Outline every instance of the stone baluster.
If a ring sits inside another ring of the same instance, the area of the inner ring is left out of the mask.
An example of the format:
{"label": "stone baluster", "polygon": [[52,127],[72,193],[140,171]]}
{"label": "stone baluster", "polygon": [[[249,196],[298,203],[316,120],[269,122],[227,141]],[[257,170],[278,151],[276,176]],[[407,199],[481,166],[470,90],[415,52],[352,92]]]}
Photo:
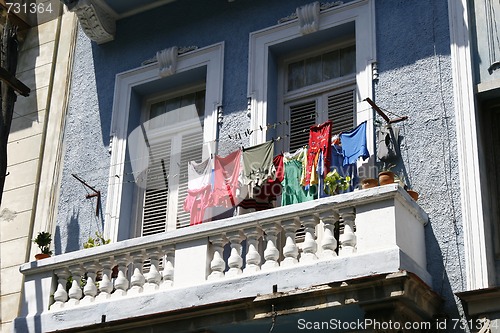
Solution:
{"label": "stone baluster", "polygon": [[338,243],[335,237],[335,233],[334,232],[335,228],[335,224],[339,219],[339,215],[337,211],[333,210],[334,211],[329,211],[321,212],[319,215],[320,220],[322,221],[324,230],[321,244],[322,250],[321,259],[329,259],[337,256],[336,250]]}
{"label": "stone baluster", "polygon": [[224,273],[226,266],[226,264],[223,258],[223,252],[224,246],[229,240],[223,235],[215,235],[217,236],[212,236],[208,239],[211,242],[214,253],[210,265],[211,272],[207,279],[208,280],[216,280],[220,279],[224,277]]}
{"label": "stone baluster", "polygon": [[69,271],[65,268],[63,268],[55,271],[58,281],[57,287],[54,293],[54,303],[50,306],[50,310],[57,310],[63,308],[68,299],[68,294],[66,288],[67,281],[70,275]]}
{"label": "stone baluster", "polygon": [[117,297],[126,296],[129,285],[129,282],[127,278],[127,266],[129,262],[129,258],[128,255],[120,255],[115,258],[118,268],[118,275],[114,282],[115,290],[112,295],[113,298]]}
{"label": "stone baluster", "polygon": [[246,264],[244,271],[245,274],[260,271],[261,259],[258,249],[259,240],[263,234],[261,229],[257,227],[252,227],[250,228],[244,229],[244,233],[247,238],[247,246],[248,250],[245,258]]}
{"label": "stone baluster", "polygon": [[234,231],[226,233],[226,237],[227,237],[230,243],[231,249],[230,257],[228,258],[228,262],[229,270],[225,273],[226,277],[233,277],[242,274],[243,257],[241,256],[242,252],[242,247],[241,242],[245,239],[245,235],[240,231]]}
{"label": "stone baluster", "polygon": [[344,231],[342,235],[340,235],[340,239],[341,249],[340,253],[343,255],[348,255],[352,254],[356,252],[356,236],[354,232],[355,220],[355,211],[354,207],[340,209],[339,213],[344,222]]}
{"label": "stone baluster", "polygon": [[160,287],[162,289],[167,289],[173,286],[174,280],[174,259],[175,249],[174,245],[167,245],[162,247],[162,251],[164,255],[163,260],[163,268],[162,275],[163,281]]}
{"label": "stone baluster", "polygon": [[301,257],[299,262],[304,263],[311,262],[318,259],[316,255],[317,250],[316,233],[316,229],[315,231],[316,226],[319,222],[318,216],[313,215],[308,215],[304,216],[300,216],[300,220],[305,230],[305,238],[303,244]]}
{"label": "stone baluster", "polygon": [[81,297],[82,299],[83,292],[82,294],[81,282],[82,276],[84,272],[82,267],[79,265],[69,266],[69,268],[72,278],[72,283],[68,293],[69,299],[67,303],[69,305],[75,305],[79,304]]}
{"label": "stone baluster", "polygon": [[262,228],[265,233],[266,243],[266,248],[264,252],[264,256],[265,262],[262,266],[262,270],[266,270],[273,269],[280,266],[278,262],[279,256],[279,251],[276,245],[277,239],[277,235],[281,230],[280,225],[274,222],[273,222],[262,225]]}
{"label": "stone baluster", "polygon": [[95,283],[96,277],[96,273],[99,267],[99,265],[95,262],[91,262],[89,263],[85,263],[84,266],[87,272],[87,278],[86,283],[83,289],[84,298],[80,302],[80,304],[88,304],[93,303],[98,292],[97,287]]}
{"label": "stone baluster", "polygon": [[131,256],[133,264],[133,274],[130,279],[130,283],[131,287],[128,291],[127,294],[131,295],[135,295],[139,294],[143,292],[143,285],[145,284],[146,280],[143,274],[144,258],[144,253],[141,251],[136,251],[131,253]]}
{"label": "stone baluster", "polygon": [[300,221],[296,218],[291,218],[293,219],[284,220],[281,224],[285,232],[286,242],[285,240],[285,245],[283,248],[283,254],[284,258],[280,265],[284,267],[294,265],[298,263],[298,257],[299,251],[295,241],[296,233],[297,230],[300,226]]}
{"label": "stone baluster", "polygon": [[102,278],[99,284],[99,293],[96,298],[96,301],[103,301],[109,299],[113,290],[113,284],[111,278],[112,274],[112,270],[115,264],[114,260],[108,258],[100,260],[100,265],[102,268]]}
{"label": "stone baluster", "polygon": [[151,249],[147,249],[146,252],[147,255],[150,259],[151,266],[149,272],[145,276],[146,282],[144,286],[144,291],[153,291],[158,289],[161,281],[161,275],[159,271],[159,261],[161,254],[160,248],[153,248]]}

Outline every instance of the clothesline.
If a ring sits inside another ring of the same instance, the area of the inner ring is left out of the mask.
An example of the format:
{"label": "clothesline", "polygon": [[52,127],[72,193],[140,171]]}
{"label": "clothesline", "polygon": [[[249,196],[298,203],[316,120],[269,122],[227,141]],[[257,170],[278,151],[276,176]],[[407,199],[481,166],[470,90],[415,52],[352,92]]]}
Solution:
{"label": "clothesline", "polygon": [[[315,116],[329,112],[327,111],[316,112],[312,114],[298,117],[294,118],[289,121],[281,121],[274,123],[265,125],[258,128],[252,130],[248,129],[244,131],[228,134],[226,137],[231,140],[241,140],[243,136],[248,137],[255,131],[267,129],[271,128],[275,129],[276,127],[284,125],[288,125],[292,122],[308,118],[312,119],[314,115]],[[94,171],[108,169],[110,168],[135,162],[139,162],[146,159],[149,159],[149,156],[145,156],[134,159],[130,159],[126,161],[117,163],[112,165],[107,165],[100,167],[93,168],[81,171],[74,174],[87,174]],[[202,145],[209,145],[213,143],[220,142],[222,138],[218,138],[213,140],[204,141]],[[284,138],[290,137],[289,133],[283,135],[275,137],[277,138],[272,137],[271,140],[279,141]],[[360,110],[358,112],[366,111],[373,108],[372,107]],[[114,176],[110,176],[107,178],[114,178],[119,176],[115,175]],[[90,180],[90,182],[102,178],[98,178]],[[303,129],[303,133],[309,130],[307,129]],[[334,135],[338,135],[341,133],[334,133]],[[395,115],[396,114],[383,110],[387,112]],[[125,181],[128,182],[133,182],[131,181]],[[125,176],[126,174],[122,174]]]}

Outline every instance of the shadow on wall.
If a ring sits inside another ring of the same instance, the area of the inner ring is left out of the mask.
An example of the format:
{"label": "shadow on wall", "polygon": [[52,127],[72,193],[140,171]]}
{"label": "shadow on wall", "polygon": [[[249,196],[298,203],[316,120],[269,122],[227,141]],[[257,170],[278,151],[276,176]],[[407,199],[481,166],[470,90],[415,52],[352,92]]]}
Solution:
{"label": "shadow on wall", "polygon": [[[451,319],[456,320],[461,318],[459,311],[456,305],[454,292],[452,289],[452,283],[463,283],[464,279],[463,274],[463,267],[455,268],[457,260],[460,267],[461,265],[461,258],[457,258],[460,254],[458,235],[457,230],[450,231],[450,237],[442,246],[445,253],[443,253],[434,233],[434,230],[431,226],[432,220],[430,217],[429,222],[425,229],[426,237],[427,269],[428,272],[432,272],[433,284],[432,289],[444,300],[442,312],[446,313],[448,321]],[[451,267],[458,271],[461,276],[453,281],[450,280],[446,269]],[[465,286],[454,286],[455,291],[463,290]]]}
{"label": "shadow on wall", "polygon": [[[65,247],[64,253],[75,251],[80,249],[80,238],[79,215],[79,210],[73,207],[73,212],[67,223],[66,222],[67,227],[64,233],[64,237],[62,234],[60,225],[56,226],[54,241],[54,249],[56,255],[63,253],[62,248],[64,245]],[[63,238],[67,239],[66,240],[66,244],[61,243]]]}

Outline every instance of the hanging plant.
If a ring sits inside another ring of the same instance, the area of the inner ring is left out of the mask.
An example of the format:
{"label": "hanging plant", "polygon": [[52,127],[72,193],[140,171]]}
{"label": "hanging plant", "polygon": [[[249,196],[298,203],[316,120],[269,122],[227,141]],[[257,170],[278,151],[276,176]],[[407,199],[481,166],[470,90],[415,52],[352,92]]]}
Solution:
{"label": "hanging plant", "polygon": [[348,189],[350,185],[351,178],[349,176],[343,177],[340,175],[336,169],[332,170],[326,176],[324,180],[324,190],[326,194],[330,195],[334,195],[340,191],[344,191]]}
{"label": "hanging plant", "polygon": [[110,243],[110,239],[105,239],[103,235],[101,233],[97,232],[95,232],[95,238],[93,237],[89,237],[89,239],[83,245],[83,246],[85,249],[94,247],[102,245],[109,244]]}

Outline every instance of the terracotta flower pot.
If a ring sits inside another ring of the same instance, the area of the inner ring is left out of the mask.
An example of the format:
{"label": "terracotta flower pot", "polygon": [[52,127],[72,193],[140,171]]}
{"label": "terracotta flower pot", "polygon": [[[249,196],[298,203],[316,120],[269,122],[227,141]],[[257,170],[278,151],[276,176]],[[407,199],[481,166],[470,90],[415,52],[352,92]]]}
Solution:
{"label": "terracotta flower pot", "polygon": [[378,180],[380,185],[385,185],[394,183],[395,174],[393,172],[389,171],[384,171],[379,173]]}
{"label": "terracotta flower pot", "polygon": [[49,254],[43,253],[38,253],[40,254],[36,254],[35,257],[36,260],[40,260],[42,259],[49,258],[50,256]]}
{"label": "terracotta flower pot", "polygon": [[371,188],[378,186],[378,180],[373,178],[364,178],[366,179],[362,179],[361,182],[362,189],[366,189]]}
{"label": "terracotta flower pot", "polygon": [[417,201],[419,196],[419,193],[415,191],[411,190],[407,190],[407,193],[411,196],[413,200]]}

